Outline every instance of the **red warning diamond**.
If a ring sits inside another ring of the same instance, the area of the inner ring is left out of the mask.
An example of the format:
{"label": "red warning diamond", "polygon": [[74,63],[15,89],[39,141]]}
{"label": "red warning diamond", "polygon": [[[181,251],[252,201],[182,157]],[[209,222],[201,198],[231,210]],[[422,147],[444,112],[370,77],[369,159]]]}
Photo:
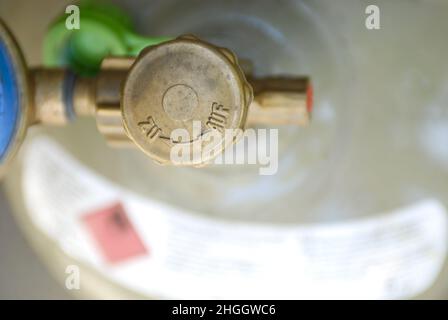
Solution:
{"label": "red warning diamond", "polygon": [[93,237],[106,260],[110,263],[117,263],[138,256],[148,254],[147,250],[134,227],[128,217],[123,207],[119,202],[108,207],[89,213],[82,217],[83,222]]}

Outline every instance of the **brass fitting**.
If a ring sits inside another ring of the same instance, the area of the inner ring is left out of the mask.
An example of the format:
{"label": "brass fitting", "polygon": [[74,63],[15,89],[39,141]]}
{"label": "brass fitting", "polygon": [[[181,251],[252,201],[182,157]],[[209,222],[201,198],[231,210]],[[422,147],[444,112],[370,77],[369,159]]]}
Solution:
{"label": "brass fitting", "polygon": [[[76,78],[67,71],[59,70],[36,69],[31,72],[32,76],[34,103],[34,123],[57,125],[63,125],[76,116],[95,116],[98,128],[110,144],[117,146],[129,146],[136,145],[158,163],[170,164],[170,147],[177,142],[171,140],[170,135],[174,129],[183,128],[193,135],[193,121],[198,120],[201,124],[200,136],[205,135],[212,130],[243,129],[248,125],[282,125],[286,124],[305,125],[309,122],[311,111],[311,89],[308,78],[246,78],[235,55],[229,50],[215,46],[200,40],[193,36],[187,35],[143,50],[137,58],[108,58],[103,61],[100,74],[94,78]],[[193,143],[198,137],[193,136],[192,140],[184,143]],[[227,146],[222,143],[222,150]],[[205,163],[211,159],[203,159]]]}
{"label": "brass fitting", "polygon": [[[239,132],[248,125],[307,124],[310,116],[310,87],[307,78],[284,79],[280,78],[247,79],[236,57],[230,50],[212,45],[189,35],[144,49],[137,59],[125,58],[109,58],[104,60],[99,75],[94,78],[78,78],[68,70],[39,68],[28,70],[20,49],[12,35],[0,21],[0,41],[4,46],[1,58],[6,61],[8,82],[0,82],[2,88],[12,93],[1,100],[0,119],[2,123],[2,147],[0,151],[0,175],[5,172],[7,166],[18,150],[25,136],[28,126],[36,124],[51,125],[64,125],[80,116],[94,116],[99,130],[112,145],[137,146],[157,163],[200,166],[204,165],[237,140],[239,134],[227,140],[227,129]],[[217,138],[212,145],[214,151],[189,162],[175,163],[171,159],[171,152],[179,147],[188,147],[194,159],[208,137]],[[187,134],[175,139],[173,134],[182,128]],[[242,64],[246,72],[250,73],[250,61]]]}

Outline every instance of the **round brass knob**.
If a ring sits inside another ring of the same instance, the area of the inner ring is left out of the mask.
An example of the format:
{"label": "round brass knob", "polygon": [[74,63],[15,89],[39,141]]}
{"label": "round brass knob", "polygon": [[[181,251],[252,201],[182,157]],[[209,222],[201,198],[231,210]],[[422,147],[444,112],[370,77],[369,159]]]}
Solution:
{"label": "round brass knob", "polygon": [[[121,101],[121,109],[124,126],[127,134],[139,148],[159,163],[168,164],[173,163],[169,153],[175,144],[191,145],[191,153],[190,161],[183,162],[182,165],[200,165],[208,162],[228,145],[229,141],[224,141],[225,134],[221,135],[223,141],[215,141],[215,153],[202,154],[199,162],[193,158],[193,151],[202,139],[212,132],[224,133],[225,129],[244,129],[248,108],[253,98],[252,88],[246,80],[234,54],[229,50],[211,45],[191,36],[184,36],[143,50],[131,68],[125,81]],[[183,129],[187,137],[181,140],[172,136],[173,130]]]}

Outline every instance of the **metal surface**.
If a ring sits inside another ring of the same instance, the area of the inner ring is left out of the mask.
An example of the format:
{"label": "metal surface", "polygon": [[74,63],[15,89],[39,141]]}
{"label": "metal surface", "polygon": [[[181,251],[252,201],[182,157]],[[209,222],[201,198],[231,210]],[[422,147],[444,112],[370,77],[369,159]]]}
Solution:
{"label": "metal surface", "polygon": [[260,79],[252,78],[248,78],[253,88],[255,99],[250,108],[250,116],[248,120],[249,124],[281,125],[288,124],[297,124],[303,126],[308,125],[311,119],[313,94],[311,85],[309,79],[305,77],[301,78],[298,77],[294,78],[269,77]]}
{"label": "metal surface", "polygon": [[48,70],[39,68],[32,70],[31,74],[33,93],[33,119],[34,123],[49,125],[66,125],[71,119],[70,115],[67,112],[67,104],[64,86],[67,74],[65,70],[61,69]]}
{"label": "metal surface", "polygon": [[101,72],[98,74],[95,87],[96,88],[93,107],[95,110],[96,121],[98,129],[106,139],[109,145],[116,146],[133,146],[131,141],[128,137],[124,128],[120,107],[120,102],[123,85],[129,69],[135,60],[131,58],[108,58],[103,60],[101,67]]}

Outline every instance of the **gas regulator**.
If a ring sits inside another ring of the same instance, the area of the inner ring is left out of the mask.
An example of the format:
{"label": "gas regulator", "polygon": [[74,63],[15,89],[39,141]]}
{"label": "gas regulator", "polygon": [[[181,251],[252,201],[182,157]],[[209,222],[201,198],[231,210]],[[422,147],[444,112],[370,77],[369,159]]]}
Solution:
{"label": "gas regulator", "polygon": [[[174,164],[170,159],[170,149],[176,142],[171,139],[171,132],[179,127],[191,132],[195,121],[200,121],[200,135],[204,136],[215,130],[232,129],[243,129],[248,126],[265,125],[305,125],[310,121],[312,93],[309,79],[305,77],[271,77],[259,78],[252,76],[246,62],[239,62],[234,53],[227,49],[205,42],[192,35],[185,35],[145,47],[137,57],[107,57],[102,60],[99,72],[94,77],[82,77],[65,68],[40,68],[28,69],[20,49],[7,27],[0,22],[0,174],[4,173],[6,166],[13,158],[25,137],[28,126],[36,125],[65,125],[80,116],[95,117],[98,129],[112,146],[136,146],[156,162],[160,164]],[[182,163],[187,166],[203,166],[212,159],[203,157],[202,163]],[[222,143],[219,152],[229,146]],[[181,141],[193,145],[194,136],[191,141]]]}

